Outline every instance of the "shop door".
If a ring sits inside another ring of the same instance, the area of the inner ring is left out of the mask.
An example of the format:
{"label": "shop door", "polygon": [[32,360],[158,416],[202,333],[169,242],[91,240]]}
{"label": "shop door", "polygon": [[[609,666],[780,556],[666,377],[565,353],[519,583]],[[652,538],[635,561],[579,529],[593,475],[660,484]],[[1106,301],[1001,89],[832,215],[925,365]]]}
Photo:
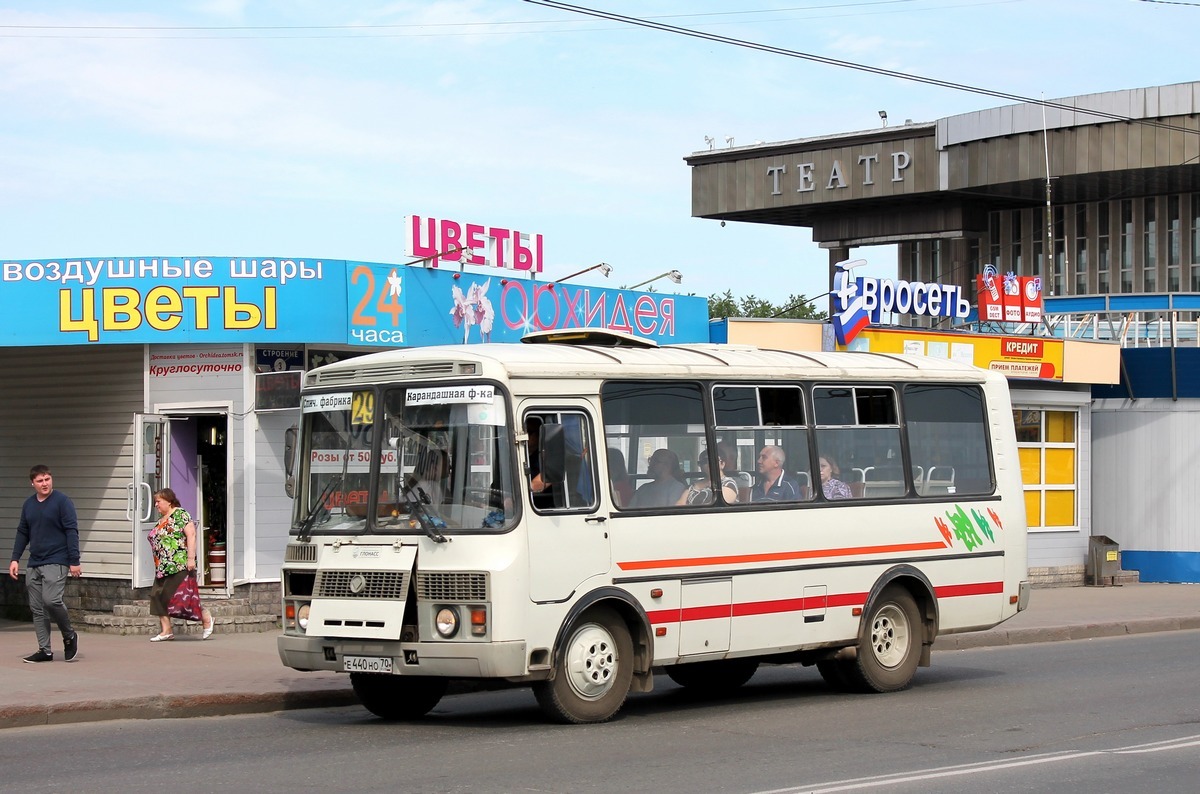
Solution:
{"label": "shop door", "polygon": [[136,418],[137,448],[134,464],[134,481],[127,486],[127,517],[131,523],[133,550],[133,587],[148,587],[153,583],[154,575],[153,557],[148,540],[148,533],[155,525],[159,517],[154,506],[153,494],[159,490],[169,486],[170,435],[169,431],[170,421],[168,417],[158,415],[138,414]]}

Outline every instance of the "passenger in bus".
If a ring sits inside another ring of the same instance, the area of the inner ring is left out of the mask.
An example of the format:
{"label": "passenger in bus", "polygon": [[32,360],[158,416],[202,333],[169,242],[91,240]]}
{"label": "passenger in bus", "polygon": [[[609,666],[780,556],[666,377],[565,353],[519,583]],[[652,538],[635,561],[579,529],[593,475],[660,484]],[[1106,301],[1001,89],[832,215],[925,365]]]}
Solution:
{"label": "passenger in bus", "polygon": [[853,495],[848,484],[836,478],[840,475],[840,470],[836,462],[831,456],[821,455],[819,459],[821,486],[824,497],[829,500],[851,499]]}
{"label": "passenger in bus", "polygon": [[628,475],[624,455],[619,449],[612,447],[607,447],[607,454],[608,468],[614,502],[618,508],[629,506],[634,496],[633,486]]}
{"label": "passenger in bus", "polygon": [[687,488],[677,454],[665,448],[660,448],[653,453],[648,460],[647,472],[653,479],[637,489],[630,506],[636,508],[663,507],[676,505]]}
{"label": "passenger in bus", "polygon": [[767,445],[762,448],[757,460],[759,476],[759,480],[752,490],[751,502],[800,501],[800,489],[798,483],[786,474],[784,467],[786,456],[784,450],[777,445]]}
{"label": "passenger in bus", "polygon": [[[713,503],[713,490],[708,451],[703,450],[697,461],[697,467],[702,476],[692,481],[685,492],[680,498],[678,505],[704,505]],[[733,453],[729,445],[719,442],[716,447],[720,471],[719,478],[723,500],[727,503],[735,503],[738,497],[737,482],[725,473],[733,458]]]}

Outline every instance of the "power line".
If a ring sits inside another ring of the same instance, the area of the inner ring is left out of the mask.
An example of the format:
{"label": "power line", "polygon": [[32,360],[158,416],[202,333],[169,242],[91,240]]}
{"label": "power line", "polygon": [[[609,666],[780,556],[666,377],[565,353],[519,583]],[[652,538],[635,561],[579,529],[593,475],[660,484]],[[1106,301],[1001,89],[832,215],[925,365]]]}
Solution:
{"label": "power line", "polygon": [[883,68],[720,35],[590,8],[552,0],[523,0],[529,3],[627,24],[728,45],[820,63],[908,81],[977,94],[1118,121],[1141,124],[1155,128],[1200,134],[1200,130],[1098,110],[1087,109],[1063,103],[1026,97],[1017,94],[934,78],[926,77]]}

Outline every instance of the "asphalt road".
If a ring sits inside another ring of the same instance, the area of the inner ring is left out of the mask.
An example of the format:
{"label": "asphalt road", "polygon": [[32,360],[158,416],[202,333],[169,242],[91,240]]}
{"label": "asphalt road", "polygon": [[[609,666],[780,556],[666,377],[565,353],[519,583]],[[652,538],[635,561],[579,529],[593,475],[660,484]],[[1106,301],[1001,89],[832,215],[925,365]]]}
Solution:
{"label": "asphalt road", "polygon": [[735,696],[715,701],[696,697],[666,682],[653,693],[633,696],[618,720],[601,726],[547,726],[527,689],[447,697],[423,723],[384,724],[357,707],[185,720],[130,721],[9,729],[0,745],[0,766],[5,791],[186,791],[248,789],[257,791],[548,792],[619,791],[694,792],[972,791],[977,792],[1194,792],[1200,757],[1200,680],[1194,664],[1200,653],[1200,630],[1147,635],[936,653],[933,667],[920,670],[912,690],[890,695],[837,695],[830,692],[813,669],[765,667]]}

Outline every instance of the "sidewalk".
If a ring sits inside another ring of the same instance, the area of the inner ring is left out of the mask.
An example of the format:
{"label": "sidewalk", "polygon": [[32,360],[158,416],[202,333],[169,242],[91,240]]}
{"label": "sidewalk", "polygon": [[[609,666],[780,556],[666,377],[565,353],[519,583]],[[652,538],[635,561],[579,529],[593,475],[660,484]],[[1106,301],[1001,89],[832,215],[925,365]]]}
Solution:
{"label": "sidewalk", "polygon": [[[31,624],[0,620],[0,669],[4,701],[0,706],[0,728],[131,718],[144,719],[264,712],[298,708],[341,706],[356,702],[346,674],[296,672],[281,665],[276,650],[276,633],[216,634],[208,641],[178,635],[173,642],[150,644],[147,637],[81,633],[79,657],[73,664],[63,662],[60,637],[54,632],[54,662],[26,665],[21,658],[37,649]],[[1093,638],[1162,631],[1200,629],[1200,585],[1135,584],[1118,587],[1086,587],[1034,590],[1029,609],[990,631],[940,637],[934,647],[938,652],[990,646]]]}

